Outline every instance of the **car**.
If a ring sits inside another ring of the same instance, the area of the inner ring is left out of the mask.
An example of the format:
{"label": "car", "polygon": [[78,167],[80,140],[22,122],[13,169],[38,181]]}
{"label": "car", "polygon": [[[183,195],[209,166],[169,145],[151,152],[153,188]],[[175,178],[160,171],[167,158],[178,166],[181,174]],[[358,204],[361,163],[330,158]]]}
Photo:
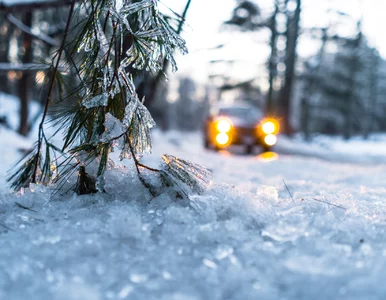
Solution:
{"label": "car", "polygon": [[259,108],[249,105],[228,105],[226,106],[219,106],[204,122],[203,136],[204,140],[204,147],[208,149],[213,148],[216,150],[220,150],[232,145],[244,145],[246,153],[252,153],[255,146],[261,146],[264,151],[270,151],[277,141],[277,135],[279,131],[279,122],[274,118],[265,117],[263,113]]}

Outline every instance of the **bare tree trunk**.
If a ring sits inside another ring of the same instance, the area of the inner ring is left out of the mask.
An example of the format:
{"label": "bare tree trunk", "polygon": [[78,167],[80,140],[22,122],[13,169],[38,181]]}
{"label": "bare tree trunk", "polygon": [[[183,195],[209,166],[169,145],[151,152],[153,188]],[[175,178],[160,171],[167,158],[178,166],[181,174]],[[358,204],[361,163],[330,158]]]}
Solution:
{"label": "bare tree trunk", "polygon": [[368,138],[370,133],[374,128],[375,114],[374,116],[375,108],[377,103],[378,87],[378,73],[379,63],[377,54],[375,50],[371,59],[371,69],[369,79],[369,95],[368,106],[366,110],[365,126],[364,127],[363,137],[366,139]]}
{"label": "bare tree trunk", "polygon": [[[7,22],[4,16],[2,16],[1,21],[3,24],[3,28],[5,28],[6,32],[4,32],[0,33],[0,62],[8,63],[9,61],[8,57],[10,46],[10,42],[12,34],[13,34],[14,28],[12,25],[11,27],[8,21]],[[11,91],[8,80],[7,73],[3,72],[5,73],[0,73],[1,86],[1,90],[6,93],[11,93]]]}
{"label": "bare tree trunk", "polygon": [[304,133],[304,139],[309,142],[310,139],[310,121],[312,113],[312,108],[310,104],[310,100],[315,90],[316,81],[315,81],[319,74],[322,63],[323,58],[326,44],[328,39],[327,32],[328,28],[322,28],[322,33],[321,46],[318,53],[317,60],[318,58],[317,64],[315,68],[311,70],[310,75],[306,82],[303,93],[302,100],[302,129]]}
{"label": "bare tree trunk", "polygon": [[354,47],[354,57],[353,62],[351,65],[350,74],[351,74],[349,90],[349,94],[347,98],[347,104],[345,108],[345,123],[343,135],[346,140],[351,138],[353,130],[354,120],[355,115],[356,97],[355,91],[356,79],[357,72],[359,71],[359,57],[358,50],[360,46],[362,38],[361,23],[360,20],[357,25],[358,31],[357,38],[356,36]]}
{"label": "bare tree trunk", "polygon": [[285,79],[284,85],[281,91],[280,99],[283,117],[283,132],[288,135],[292,134],[293,129],[290,123],[291,109],[291,100],[293,80],[295,76],[295,67],[297,55],[296,50],[297,41],[299,33],[299,25],[301,9],[301,0],[296,0],[297,5],[295,10],[292,16],[292,12],[286,12],[288,13],[286,37],[287,38],[286,45],[286,53],[285,64],[286,68],[285,73]]}
{"label": "bare tree trunk", "polygon": [[276,26],[276,17],[279,11],[278,6],[278,1],[276,0],[275,3],[275,8],[274,12],[269,21],[269,28],[271,32],[270,43],[271,52],[268,64],[269,78],[269,89],[267,94],[266,111],[266,115],[272,115],[274,112],[274,100],[273,95],[274,91],[273,84],[274,80],[277,75],[277,38],[278,34]]}
{"label": "bare tree trunk", "polygon": [[[19,128],[18,132],[22,135],[26,136],[29,131],[28,117],[29,111],[29,98],[32,81],[31,81],[33,73],[32,75],[30,72],[23,72],[22,77],[19,83],[20,110],[20,119]],[[28,33],[24,33],[22,37],[23,41],[24,53],[22,61],[24,63],[31,63],[33,58],[32,38]],[[32,26],[32,12],[26,12],[24,16],[24,24],[31,28]]]}

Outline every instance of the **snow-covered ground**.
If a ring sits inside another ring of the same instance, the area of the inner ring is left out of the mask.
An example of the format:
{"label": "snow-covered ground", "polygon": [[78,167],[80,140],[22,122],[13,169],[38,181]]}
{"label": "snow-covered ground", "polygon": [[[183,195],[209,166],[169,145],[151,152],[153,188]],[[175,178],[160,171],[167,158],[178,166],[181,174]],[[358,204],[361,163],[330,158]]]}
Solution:
{"label": "snow-covered ground", "polygon": [[[106,177],[106,193],[82,196],[52,194],[50,188],[35,186],[15,194],[6,193],[5,182],[2,177],[0,203],[0,299],[74,300],[131,299],[161,300],[286,299],[384,299],[386,288],[384,284],[386,261],[386,243],[384,238],[386,231],[386,142],[384,136],[376,136],[366,143],[357,138],[349,142],[323,137],[308,145],[297,139],[280,139],[276,154],[263,155],[257,150],[254,155],[244,155],[237,149],[217,153],[202,149],[200,135],[175,132],[164,134],[154,130],[154,150],[152,155],[143,158],[143,162],[157,167],[162,153],[172,154],[207,166],[213,173],[213,184],[202,196],[190,196],[190,202],[175,200],[166,192],[152,199],[139,181],[134,171],[129,168],[117,167],[109,171]],[[16,136],[4,128],[0,128],[1,177],[19,154],[16,149],[27,147],[33,142]]]}

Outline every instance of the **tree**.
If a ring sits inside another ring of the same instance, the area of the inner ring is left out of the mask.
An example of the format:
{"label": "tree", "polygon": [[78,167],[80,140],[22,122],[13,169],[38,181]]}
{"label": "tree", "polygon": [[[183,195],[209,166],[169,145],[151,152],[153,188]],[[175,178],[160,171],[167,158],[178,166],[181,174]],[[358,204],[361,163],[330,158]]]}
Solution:
{"label": "tree", "polygon": [[[368,46],[366,36],[361,32],[360,23],[358,21],[356,33],[351,36],[340,36],[336,34],[331,34],[331,28],[323,28],[321,36],[321,47],[317,56],[312,57],[305,62],[305,73],[301,76],[304,82],[303,89],[303,128],[307,139],[312,131],[328,133],[341,134],[347,139],[354,134],[362,133],[367,137],[371,127],[375,129],[378,122],[377,112],[382,110],[377,100],[382,77],[378,72],[382,62],[378,52]],[[326,43],[335,44],[337,49],[333,54],[325,51]]]}
{"label": "tree", "polygon": [[[266,113],[269,115],[280,113],[282,117],[282,129],[284,133],[290,134],[292,130],[290,123],[291,110],[292,88],[295,76],[295,67],[297,55],[296,49],[297,41],[299,34],[299,28],[301,8],[301,0],[273,0],[273,11],[267,19],[263,17],[258,5],[252,1],[244,0],[239,2],[233,12],[232,18],[225,24],[235,25],[243,31],[253,31],[268,28],[271,34],[269,44],[271,51],[268,61],[268,80],[269,86],[266,103]],[[280,36],[286,38],[286,46],[284,55],[280,56],[277,49],[277,41]],[[285,31],[283,32],[278,30],[279,25],[277,20],[278,14],[282,14],[286,17]],[[281,59],[285,66],[284,74],[279,74],[277,66]],[[275,95],[275,82],[281,81],[279,96]],[[290,3],[295,3],[295,10],[289,10]]]}
{"label": "tree", "polygon": [[268,28],[270,32],[270,39],[269,43],[270,49],[270,56],[267,63],[268,75],[268,89],[265,108],[266,114],[273,115],[275,111],[274,82],[278,75],[277,70],[278,59],[277,46],[277,41],[279,34],[277,27],[277,16],[279,12],[279,0],[274,0],[274,9],[272,13],[268,18],[264,18],[258,5],[252,1],[247,0],[239,1],[239,2],[233,11],[231,19],[225,22],[225,24],[235,26],[242,31],[246,32],[253,31],[258,31],[264,28]]}
{"label": "tree", "polygon": [[[157,122],[161,124],[161,129],[165,130],[170,127],[169,121],[167,116],[165,106],[168,106],[165,95],[162,94],[165,89],[164,79],[167,75],[169,66],[169,61],[165,56],[164,60],[162,70],[159,70],[157,74],[153,74],[145,71],[141,71],[139,75],[135,77],[137,89],[137,92],[140,97],[146,96],[146,102],[145,104]],[[187,0],[183,11],[181,16],[177,18],[177,24],[175,27],[175,32],[179,35],[182,33],[183,27],[185,23],[186,17],[192,0]],[[169,16],[167,20],[170,20]],[[174,72],[177,70],[173,70]]]}
{"label": "tree", "polygon": [[[10,177],[13,187],[17,189],[33,183],[47,184],[52,182],[62,184],[77,170],[77,181],[73,189],[79,194],[92,193],[103,190],[103,177],[109,162],[109,154],[114,150],[118,150],[120,159],[132,159],[138,172],[139,178],[152,194],[156,193],[153,183],[146,180],[141,171],[155,172],[162,184],[169,186],[174,185],[180,187],[177,181],[182,182],[196,192],[200,192],[207,181],[210,172],[199,166],[171,156],[164,155],[161,169],[150,168],[140,163],[140,157],[151,151],[151,141],[150,130],[155,124],[151,115],[137,94],[131,70],[144,70],[156,74],[162,69],[165,57],[169,59],[174,70],[176,65],[173,55],[174,49],[179,49],[183,54],[187,52],[185,42],[169,25],[163,14],[157,8],[157,1],[151,0],[134,1],[98,0],[83,1],[76,5],[77,0],[72,0],[65,31],[53,68],[42,120],[39,127],[39,134],[36,146],[27,156],[21,167]],[[55,134],[64,133],[63,145],[55,145],[46,134],[44,124],[47,117],[58,129]],[[58,95],[58,105],[54,106],[49,115],[49,108],[55,95]],[[126,53],[122,52],[123,44],[130,40]],[[65,72],[59,71],[59,66],[65,67]],[[71,41],[67,40],[68,34],[72,35]],[[72,79],[75,75],[77,79],[75,85]]]}
{"label": "tree", "polygon": [[293,12],[287,10],[286,17],[287,15],[287,23],[285,36],[286,40],[285,67],[284,85],[283,86],[280,93],[280,105],[282,112],[283,120],[282,124],[282,128],[283,132],[290,135],[293,131],[290,121],[291,111],[291,101],[293,86],[295,75],[295,67],[297,56],[296,50],[297,42],[299,34],[299,27],[301,8],[301,0],[286,0],[285,3],[287,7],[290,2],[295,2],[295,9]]}
{"label": "tree", "polygon": [[[18,132],[25,136],[29,133],[33,121],[29,114],[29,106],[31,98],[35,97],[35,79],[38,71],[40,75],[48,70],[46,65],[41,64],[41,60],[45,56],[41,56],[38,64],[36,60],[38,52],[49,53],[52,49],[57,47],[57,42],[55,37],[62,33],[65,28],[61,28],[60,18],[58,18],[58,11],[52,12],[53,9],[63,10],[62,6],[68,4],[70,1],[56,0],[42,0],[37,2],[13,1],[14,2],[0,0],[0,8],[2,23],[2,32],[0,33],[3,37],[0,42],[0,58],[1,66],[0,71],[4,80],[3,91],[10,93],[15,93],[20,99],[20,104],[19,125]],[[47,29],[39,28],[39,34],[36,29],[39,27],[36,20],[38,16],[41,22],[46,22],[52,14],[56,14],[55,24],[54,26],[47,26]],[[8,76],[17,84],[17,91],[11,90],[9,87]],[[11,45],[12,41],[16,41],[16,51],[12,52],[13,60],[10,59]],[[51,30],[55,25],[56,31]]]}

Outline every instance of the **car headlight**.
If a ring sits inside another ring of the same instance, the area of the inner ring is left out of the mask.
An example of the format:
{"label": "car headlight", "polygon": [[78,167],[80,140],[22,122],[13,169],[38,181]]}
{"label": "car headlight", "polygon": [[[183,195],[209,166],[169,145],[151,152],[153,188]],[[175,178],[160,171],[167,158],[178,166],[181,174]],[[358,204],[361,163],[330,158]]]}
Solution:
{"label": "car headlight", "polygon": [[220,119],[216,124],[216,129],[221,133],[226,133],[230,131],[232,127],[232,125],[230,121],[225,119]]}
{"label": "car headlight", "polygon": [[272,134],[276,134],[279,130],[279,125],[277,121],[272,119],[264,121],[261,128],[264,133],[268,135]]}
{"label": "car headlight", "polygon": [[216,143],[219,145],[224,146],[228,144],[230,140],[230,138],[228,134],[226,133],[221,132],[216,135]]}

